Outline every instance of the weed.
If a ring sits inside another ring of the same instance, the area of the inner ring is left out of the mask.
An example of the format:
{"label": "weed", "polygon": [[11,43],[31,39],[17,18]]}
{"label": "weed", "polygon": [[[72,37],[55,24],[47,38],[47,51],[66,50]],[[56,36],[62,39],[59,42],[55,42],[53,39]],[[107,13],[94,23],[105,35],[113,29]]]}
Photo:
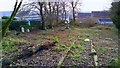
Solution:
{"label": "weed", "polygon": [[118,68],[120,67],[119,64],[120,66],[120,60],[118,59],[111,59],[109,63],[108,62],[108,66],[110,66],[110,68],[113,68],[113,66],[118,66]]}
{"label": "weed", "polygon": [[12,37],[6,36],[8,37],[4,37],[4,39],[2,41],[2,48],[0,48],[1,49],[4,51],[10,52],[11,51],[12,51],[18,47],[16,46],[15,45],[15,44],[20,42],[23,43],[27,43],[29,42],[21,38],[14,37],[10,36]]}
{"label": "weed", "polygon": [[99,51],[99,52],[104,53],[107,49],[99,46],[98,44],[96,47]]}
{"label": "weed", "polygon": [[58,36],[55,36],[54,38],[54,42],[58,42]]}
{"label": "weed", "polygon": [[67,55],[71,58],[74,59],[81,58],[81,55],[78,51],[74,50],[76,51],[71,51],[71,54]]}
{"label": "weed", "polygon": [[66,48],[66,45],[63,44],[59,45],[63,48]]}
{"label": "weed", "polygon": [[80,45],[77,47],[81,50],[84,50],[86,48],[84,46]]}
{"label": "weed", "polygon": [[73,53],[72,58],[80,58],[82,56],[79,54],[74,54]]}
{"label": "weed", "polygon": [[60,51],[65,50],[66,49],[66,45],[62,44],[59,46],[55,47],[55,50]]}
{"label": "weed", "polygon": [[101,47],[100,49],[99,47],[100,52],[104,53],[106,50],[106,49]]}
{"label": "weed", "polygon": [[84,41],[84,38],[79,38],[80,41]]}
{"label": "weed", "polygon": [[76,44],[73,42],[70,47],[73,49],[77,48],[76,47]]}

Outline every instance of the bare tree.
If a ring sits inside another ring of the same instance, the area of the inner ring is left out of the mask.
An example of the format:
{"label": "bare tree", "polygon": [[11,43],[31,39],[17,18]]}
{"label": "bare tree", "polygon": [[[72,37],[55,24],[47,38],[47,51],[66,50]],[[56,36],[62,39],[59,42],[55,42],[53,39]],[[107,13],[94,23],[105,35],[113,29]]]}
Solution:
{"label": "bare tree", "polygon": [[41,29],[44,30],[45,30],[45,23],[44,19],[43,8],[44,2],[38,2],[40,8],[39,13],[40,11],[42,25]]}
{"label": "bare tree", "polygon": [[52,15],[52,11],[51,2],[48,3],[49,7],[49,17],[48,15],[49,19],[50,23],[49,22],[49,27],[50,29],[53,28],[52,21],[51,22],[52,18],[50,16]]}
{"label": "bare tree", "polygon": [[75,22],[75,9],[77,5],[77,2],[71,2],[73,15],[73,22]]}
{"label": "bare tree", "polygon": [[65,21],[66,19],[66,11],[67,3],[63,2],[61,4],[62,8],[62,12],[63,10],[62,15],[62,20],[64,18]]}
{"label": "bare tree", "polygon": [[58,24],[59,12],[59,2],[55,2],[56,8],[56,13],[57,19],[56,20]]}

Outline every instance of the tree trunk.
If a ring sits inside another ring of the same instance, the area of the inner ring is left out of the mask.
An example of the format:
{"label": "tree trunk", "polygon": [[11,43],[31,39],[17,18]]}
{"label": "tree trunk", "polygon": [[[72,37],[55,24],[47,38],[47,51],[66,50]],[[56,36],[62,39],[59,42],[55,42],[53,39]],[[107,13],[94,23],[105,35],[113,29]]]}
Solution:
{"label": "tree trunk", "polygon": [[40,10],[41,20],[40,24],[42,24],[40,28],[43,30],[45,30],[45,24],[43,11],[43,2],[41,3],[42,2],[38,2],[39,6],[40,6]]}
{"label": "tree trunk", "polygon": [[49,21],[50,19],[49,28],[52,29],[53,28],[52,21],[50,20],[52,20],[50,16],[52,15],[51,12],[51,3],[50,2],[48,3],[49,7]]}
{"label": "tree trunk", "polygon": [[73,22],[75,22],[75,9],[74,11],[75,8],[73,6]]}
{"label": "tree trunk", "polygon": [[77,2],[73,3],[75,2],[71,2],[72,7],[73,11],[72,9],[73,13],[73,22],[75,22],[75,7],[76,9]]}
{"label": "tree trunk", "polygon": [[58,25],[59,12],[59,2],[55,4],[58,4],[56,5],[57,9],[56,7],[57,11],[56,9],[57,13],[57,19],[56,20]]}

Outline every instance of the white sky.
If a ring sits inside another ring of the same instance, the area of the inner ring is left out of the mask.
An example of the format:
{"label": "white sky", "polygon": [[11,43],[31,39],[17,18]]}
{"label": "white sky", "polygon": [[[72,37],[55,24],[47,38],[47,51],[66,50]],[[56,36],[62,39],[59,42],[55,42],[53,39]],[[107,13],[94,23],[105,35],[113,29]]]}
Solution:
{"label": "white sky", "polygon": [[[107,10],[111,7],[111,4],[112,0],[82,0],[81,12],[87,12],[94,11]],[[14,4],[16,0],[0,0],[0,11],[12,11],[14,6]]]}

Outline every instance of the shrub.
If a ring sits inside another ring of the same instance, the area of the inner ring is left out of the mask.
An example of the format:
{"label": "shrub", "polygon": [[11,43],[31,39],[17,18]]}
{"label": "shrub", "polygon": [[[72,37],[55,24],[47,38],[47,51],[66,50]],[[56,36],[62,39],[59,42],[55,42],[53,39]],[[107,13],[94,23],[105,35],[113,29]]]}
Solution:
{"label": "shrub", "polygon": [[120,60],[118,59],[110,59],[112,60],[108,63],[109,65],[108,64],[109,68],[115,68],[113,67],[119,68],[120,66],[119,67],[120,63]]}
{"label": "shrub", "polygon": [[[10,30],[13,30],[20,31],[20,27],[22,27],[22,26],[27,24],[27,21],[25,20],[20,21],[16,20],[13,20],[9,27]],[[6,24],[7,20],[8,19],[2,19],[2,26],[4,26]]]}
{"label": "shrub", "polygon": [[[3,16],[2,19],[9,19],[11,17],[9,16]],[[13,20],[17,20],[15,17]]]}
{"label": "shrub", "polygon": [[116,2],[112,2],[111,6],[112,4],[111,11],[111,15],[113,22],[118,30],[119,30],[119,34],[120,32],[120,7],[119,9],[120,5],[120,1]]}
{"label": "shrub", "polygon": [[31,28],[37,28],[41,27],[40,21],[30,20],[31,26]]}
{"label": "shrub", "polygon": [[113,22],[118,30],[120,31],[120,17],[119,16],[115,16],[113,17],[112,18]]}
{"label": "shrub", "polygon": [[[31,25],[30,26],[28,25],[26,20],[20,20],[22,21],[15,20],[14,19],[9,27],[9,30],[13,30],[20,31],[21,27],[24,27],[26,29],[30,28],[28,29],[35,28],[39,28],[40,24],[39,26],[40,21],[34,21],[32,20],[30,21]],[[4,26],[8,19],[2,19],[2,26]]]}
{"label": "shrub", "polygon": [[83,23],[84,26],[89,28],[90,27],[96,26],[95,25],[95,24],[91,18],[87,18],[89,19],[86,19]]}

